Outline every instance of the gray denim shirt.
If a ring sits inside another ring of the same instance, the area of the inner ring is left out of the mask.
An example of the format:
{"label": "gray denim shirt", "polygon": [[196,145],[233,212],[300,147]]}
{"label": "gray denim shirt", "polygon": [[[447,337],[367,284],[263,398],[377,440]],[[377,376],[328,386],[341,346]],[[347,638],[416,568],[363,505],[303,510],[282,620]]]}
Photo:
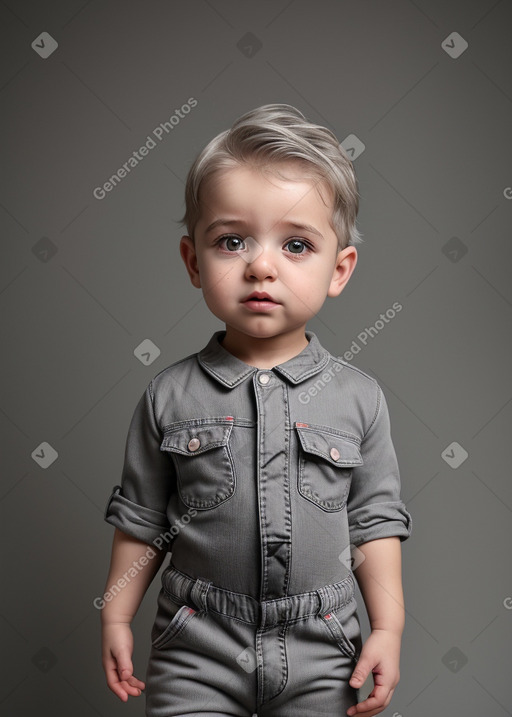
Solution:
{"label": "gray denim shirt", "polygon": [[400,471],[390,433],[390,422],[385,396],[375,379],[325,350],[314,333],[306,330],[308,346],[295,357],[267,371],[251,366],[231,354],[220,343],[226,332],[217,330],[203,349],[165,368],[152,379],[136,407],[127,436],[121,486],[115,486],[106,508],[104,519],[124,532],[149,544],[170,549],[174,566],[189,575],[212,581],[214,585],[263,600],[306,592],[343,580],[352,569],[350,547],[392,535],[404,540],[411,534],[412,519],[400,497]]}

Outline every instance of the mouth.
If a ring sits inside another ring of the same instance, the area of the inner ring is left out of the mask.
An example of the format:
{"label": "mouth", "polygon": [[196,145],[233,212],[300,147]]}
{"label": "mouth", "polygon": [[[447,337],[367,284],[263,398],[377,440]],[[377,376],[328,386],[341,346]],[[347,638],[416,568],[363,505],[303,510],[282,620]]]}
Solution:
{"label": "mouth", "polygon": [[243,304],[249,301],[260,302],[268,302],[276,304],[279,303],[272,298],[268,293],[264,292],[253,292],[243,300]]}
{"label": "mouth", "polygon": [[280,302],[275,301],[274,298],[265,292],[253,292],[242,301],[242,302],[249,310],[262,312],[269,311],[278,307]]}

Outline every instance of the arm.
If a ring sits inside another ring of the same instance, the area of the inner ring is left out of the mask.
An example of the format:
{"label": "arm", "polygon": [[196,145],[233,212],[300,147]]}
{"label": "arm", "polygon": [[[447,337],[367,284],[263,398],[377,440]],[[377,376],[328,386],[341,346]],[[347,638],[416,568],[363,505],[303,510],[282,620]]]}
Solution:
{"label": "arm", "polygon": [[354,573],[363,596],[372,630],[390,630],[401,636],[403,631],[405,620],[404,602],[401,573],[401,544],[398,537],[389,537],[368,542],[359,547],[365,558]]}
{"label": "arm", "polygon": [[364,644],[361,655],[350,680],[351,687],[360,688],[372,670],[374,679],[374,688],[367,699],[347,711],[348,715],[360,715],[370,717],[379,713],[388,706],[400,677],[399,667],[401,640],[405,621],[404,603],[401,574],[401,549],[400,540],[397,536],[373,540],[359,546],[359,550],[364,554],[364,559],[354,573],[363,596],[371,627],[371,634]]}
{"label": "arm", "polygon": [[389,415],[386,399],[377,383],[375,401],[368,422],[369,426],[361,444],[362,465],[354,467],[347,507],[351,546],[357,547],[364,555],[364,561],[353,571],[364,598],[371,625],[371,633],[364,644],[350,683],[355,688],[360,688],[369,673],[373,671],[374,687],[368,699],[350,708],[347,712],[348,716],[372,717],[382,711],[389,703],[399,679],[399,662],[402,632],[404,625],[404,612],[401,573],[401,542],[410,536],[412,525],[411,517],[400,497],[400,477],[398,463],[391,436]]}
{"label": "arm", "polygon": [[[138,696],[145,685],[133,675],[132,653],[133,649],[133,638],[130,626],[146,591],[162,564],[166,554],[166,550],[160,550],[126,534],[116,528],[112,548],[111,563],[104,594],[105,598],[101,614],[102,632],[102,660],[109,688],[123,701],[127,701],[129,695]],[[133,576],[134,563],[137,574]]]}
{"label": "arm", "polygon": [[[132,654],[133,650],[133,638],[130,624],[149,585],[158,571],[167,552],[168,520],[166,512],[170,498],[176,487],[176,478],[169,457],[160,451],[162,432],[154,410],[154,387],[152,381],[140,398],[132,418],[127,436],[121,486],[115,486],[106,507],[105,519],[116,528],[112,549],[111,565],[102,602],[102,660],[109,688],[125,703],[129,695],[138,697],[145,684],[133,676]],[[163,552],[156,547],[159,543],[166,546]]]}
{"label": "arm", "polygon": [[[116,527],[112,547],[111,562],[105,590],[107,594],[111,587],[121,581],[136,562],[137,575],[133,578],[129,575],[125,579],[119,592],[102,607],[102,625],[116,623],[123,623],[130,624],[138,609],[145,593],[161,566],[166,555],[166,551],[155,549],[154,544],[150,545],[126,534]],[[143,565],[139,558],[146,556],[149,548],[149,555],[154,554],[154,558],[147,558],[147,564]]]}

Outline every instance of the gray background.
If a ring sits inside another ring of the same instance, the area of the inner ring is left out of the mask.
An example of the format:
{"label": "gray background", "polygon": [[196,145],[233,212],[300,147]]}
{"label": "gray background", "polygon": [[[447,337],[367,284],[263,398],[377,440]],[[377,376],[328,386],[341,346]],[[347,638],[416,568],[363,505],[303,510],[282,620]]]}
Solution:
{"label": "gray background", "polygon": [[[11,2],[0,3],[2,49],[0,126],[2,261],[0,266],[2,483],[0,505],[3,542],[0,710],[7,715],[143,715],[143,697],[123,705],[106,687],[100,659],[100,615],[91,602],[104,591],[113,529],[102,520],[107,498],[120,477],[126,433],[135,405],[151,378],[169,364],[203,347],[213,332],[223,328],[190,282],[179,254],[185,174],[200,148],[248,109],[271,102],[288,102],[343,139],[354,133],[366,148],[355,160],[362,198],[358,226],[365,238],[354,277],[339,299],[329,299],[309,327],[332,353],[340,356],[356,341],[361,349],[352,362],[378,379],[388,400],[406,505],[413,515],[413,535],[402,547],[407,614],[399,685],[384,715],[410,717],[441,715],[512,715],[509,674],[512,615],[510,556],[512,493],[509,455],[512,386],[510,368],[512,162],[511,1],[386,1],[183,2]],[[159,124],[167,120],[192,96],[199,103],[103,201],[92,193],[126,162]],[[136,675],[144,676],[159,580],[155,579],[134,622]],[[365,345],[359,337],[397,300],[404,308]],[[45,60],[30,46],[44,30],[57,40],[58,48]],[[133,352],[149,337],[162,354],[147,366]],[[47,469],[33,456],[46,441],[59,456]],[[457,59],[444,48],[455,31],[469,44]],[[462,449],[445,450],[456,441],[469,455],[457,469],[447,463],[447,452],[457,459]]]}

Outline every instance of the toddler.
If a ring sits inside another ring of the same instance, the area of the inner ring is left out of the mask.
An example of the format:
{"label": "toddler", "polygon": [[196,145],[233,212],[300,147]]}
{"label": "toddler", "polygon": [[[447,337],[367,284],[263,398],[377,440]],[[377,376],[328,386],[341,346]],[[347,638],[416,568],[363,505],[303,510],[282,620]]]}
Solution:
{"label": "toddler", "polygon": [[[340,295],[356,267],[358,187],[353,165],[331,130],[311,123],[293,106],[271,103],[248,112],[210,142],[196,158],[187,176],[185,224],[188,234],[181,239],[180,253],[193,286],[201,289],[208,308],[224,325],[201,350],[173,363],[152,378],[135,409],[128,432],[121,481],[109,498],[104,518],[116,528],[102,612],[102,655],[108,686],[123,702],[145,691],[146,717],[218,716],[301,717],[353,715],[372,717],[387,708],[398,682],[404,611],[401,577],[401,542],[411,535],[411,517],[400,497],[400,479],[385,396],[374,378],[326,350],[306,323],[318,314],[326,298]],[[147,589],[169,552],[170,560],[163,570],[145,683],[133,675],[131,623]],[[363,645],[355,595],[355,579],[363,597],[372,631]],[[373,690],[360,702],[359,689],[372,672]]]}

